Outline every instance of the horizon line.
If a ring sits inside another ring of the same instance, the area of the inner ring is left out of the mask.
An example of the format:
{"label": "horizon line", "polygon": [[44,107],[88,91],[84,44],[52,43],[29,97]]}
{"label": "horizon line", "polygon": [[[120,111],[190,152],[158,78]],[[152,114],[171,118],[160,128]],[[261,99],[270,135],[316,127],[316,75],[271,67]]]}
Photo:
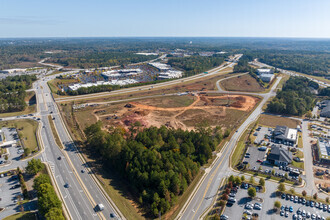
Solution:
{"label": "horizon line", "polygon": [[56,39],[83,38],[249,38],[270,39],[315,39],[330,40],[330,37],[288,37],[283,36],[279,37],[253,36],[79,36],[69,37],[61,36],[35,37],[27,36],[25,37],[0,37],[1,40],[6,39]]}

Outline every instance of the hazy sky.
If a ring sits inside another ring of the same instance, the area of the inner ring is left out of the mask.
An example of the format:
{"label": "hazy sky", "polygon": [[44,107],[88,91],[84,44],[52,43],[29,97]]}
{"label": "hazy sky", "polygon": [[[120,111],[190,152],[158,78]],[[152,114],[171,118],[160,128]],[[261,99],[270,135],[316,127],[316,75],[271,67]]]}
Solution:
{"label": "hazy sky", "polygon": [[211,36],[274,37],[301,37],[330,38],[330,0],[52,0],[0,0],[0,37],[93,37],[132,36]]}

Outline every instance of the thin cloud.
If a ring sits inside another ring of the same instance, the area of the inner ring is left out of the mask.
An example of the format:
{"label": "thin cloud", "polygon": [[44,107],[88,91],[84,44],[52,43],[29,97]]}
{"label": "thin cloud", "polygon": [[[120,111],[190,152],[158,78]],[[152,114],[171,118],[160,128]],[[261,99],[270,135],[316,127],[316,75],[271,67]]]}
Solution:
{"label": "thin cloud", "polygon": [[6,17],[1,17],[0,15],[0,24],[4,24],[21,25],[31,24],[48,25],[55,25],[59,23],[63,23],[63,21],[55,19],[38,17],[32,16],[24,16]]}

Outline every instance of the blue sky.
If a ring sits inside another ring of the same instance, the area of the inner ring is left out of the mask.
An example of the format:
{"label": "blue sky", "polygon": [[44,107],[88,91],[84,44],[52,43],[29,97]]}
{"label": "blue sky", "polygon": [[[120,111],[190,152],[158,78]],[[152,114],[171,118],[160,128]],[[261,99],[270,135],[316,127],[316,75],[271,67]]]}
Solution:
{"label": "blue sky", "polygon": [[330,38],[330,0],[204,0],[58,0],[54,1],[44,0],[0,0],[0,37],[105,37],[134,36],[201,36],[224,37],[297,37]]}

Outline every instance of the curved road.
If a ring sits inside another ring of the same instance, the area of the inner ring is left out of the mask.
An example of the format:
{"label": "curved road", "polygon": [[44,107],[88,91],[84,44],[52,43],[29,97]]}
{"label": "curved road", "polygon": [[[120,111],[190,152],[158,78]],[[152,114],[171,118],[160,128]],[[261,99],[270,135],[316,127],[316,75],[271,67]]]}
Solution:
{"label": "curved road", "polygon": [[240,137],[248,126],[257,119],[262,112],[262,106],[266,103],[268,99],[276,95],[275,90],[282,77],[278,77],[272,88],[269,93],[265,93],[263,99],[255,109],[250,115],[238,129],[227,144],[223,148],[222,152],[218,153],[216,158],[210,168],[206,169],[205,173],[201,181],[199,188],[193,193],[192,198],[189,199],[181,211],[176,219],[198,219],[209,206],[212,205],[213,197],[217,194],[220,183],[222,179],[231,173],[231,169],[229,167],[229,161],[230,155]]}

